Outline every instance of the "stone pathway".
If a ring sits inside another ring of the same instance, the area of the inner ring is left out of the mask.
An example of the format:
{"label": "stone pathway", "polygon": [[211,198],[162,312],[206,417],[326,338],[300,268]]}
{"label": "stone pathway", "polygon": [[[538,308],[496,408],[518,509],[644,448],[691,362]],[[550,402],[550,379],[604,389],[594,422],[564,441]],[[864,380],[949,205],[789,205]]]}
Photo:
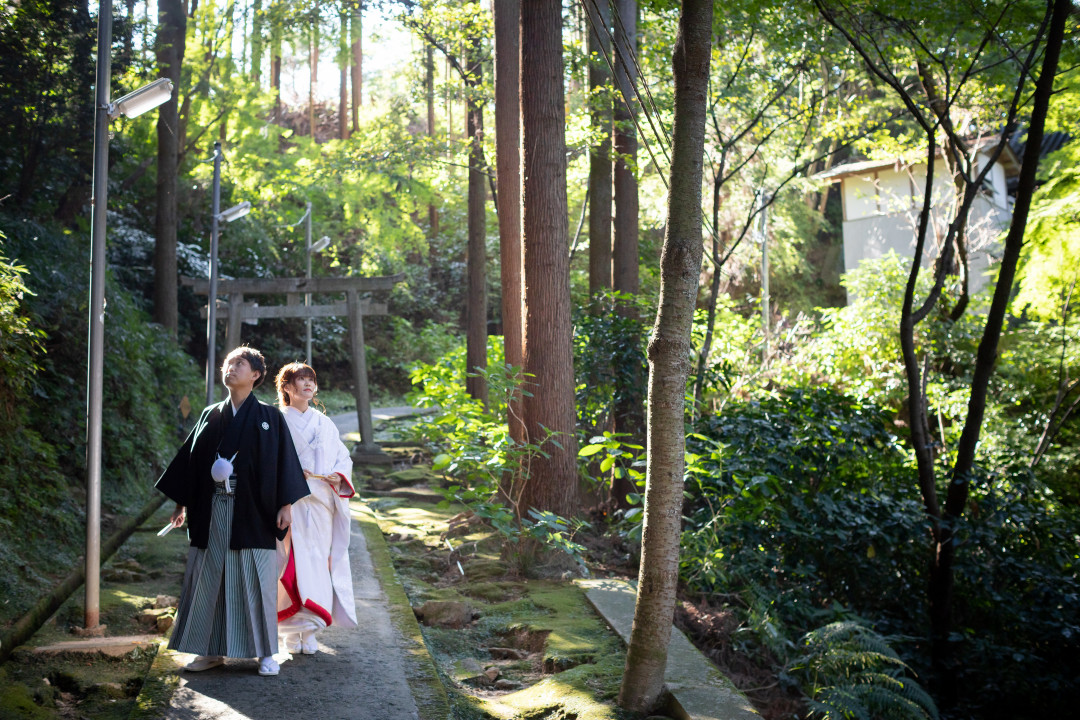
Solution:
{"label": "stone pathway", "polygon": [[[359,628],[339,629],[332,626],[319,634],[319,652],[314,656],[281,654],[275,656],[282,666],[278,677],[259,677],[254,660],[230,659],[223,667],[197,673],[175,670],[180,680],[164,717],[170,720],[208,720],[212,718],[303,718],[311,720],[422,720],[409,687],[399,638],[390,618],[385,595],[376,576],[359,523],[354,520],[350,553]],[[193,656],[175,653],[177,663],[184,663]]]}
{"label": "stone pathway", "polygon": [[[394,406],[396,407],[372,408],[372,421],[397,419],[426,413],[428,410],[407,406]],[[357,412],[353,411],[330,416],[341,434],[355,433],[359,431],[359,422]]]}
{"label": "stone pathway", "polygon": [[[229,659],[224,666],[199,673],[187,673],[180,668],[195,657],[162,649],[153,665],[139,705],[159,707],[151,716],[175,720],[214,720],[260,718],[314,720],[448,720],[450,711],[446,695],[422,642],[416,620],[389,561],[387,549],[377,526],[360,511],[363,506],[354,504],[350,551],[358,627],[345,630],[332,626],[318,634],[320,652],[311,656],[282,652],[275,656],[282,667],[277,677],[258,677],[255,659]],[[414,408],[392,408],[375,411],[395,417],[413,414]],[[350,413],[355,428],[357,414]]]}

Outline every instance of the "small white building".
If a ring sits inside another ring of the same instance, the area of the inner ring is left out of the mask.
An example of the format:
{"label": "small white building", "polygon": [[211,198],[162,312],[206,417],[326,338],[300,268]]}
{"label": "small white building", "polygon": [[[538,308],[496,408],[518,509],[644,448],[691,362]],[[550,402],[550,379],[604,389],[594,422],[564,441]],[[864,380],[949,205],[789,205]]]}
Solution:
{"label": "small white building", "polygon": [[[840,184],[843,213],[842,227],[845,271],[853,269],[863,260],[885,256],[891,250],[903,257],[910,257],[914,251],[919,215],[923,204],[926,176],[926,162],[908,164],[901,160],[870,160],[839,165],[814,177],[819,180]],[[995,243],[1010,221],[1012,201],[1007,192],[1007,179],[1019,173],[1019,162],[1011,149],[1007,146],[988,174],[982,190],[973,202],[968,221],[967,242],[969,258],[969,290],[974,293],[987,282],[986,271],[992,262]],[[938,256],[954,211],[955,187],[943,164],[935,163],[931,220],[924,249],[924,264],[930,267]],[[989,161],[989,155],[980,151],[978,157],[980,164]],[[983,147],[993,147],[984,139]]]}

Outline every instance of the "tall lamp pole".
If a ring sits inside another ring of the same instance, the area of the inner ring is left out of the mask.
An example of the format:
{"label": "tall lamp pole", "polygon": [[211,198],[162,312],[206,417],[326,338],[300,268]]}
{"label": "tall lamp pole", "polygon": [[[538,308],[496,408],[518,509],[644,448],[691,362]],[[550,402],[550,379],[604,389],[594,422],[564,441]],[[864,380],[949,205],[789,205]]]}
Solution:
{"label": "tall lamp pole", "polygon": [[767,193],[761,191],[759,197],[759,204],[760,216],[758,220],[761,245],[761,254],[762,293],[761,300],[764,343],[762,359],[764,364],[768,362],[768,356],[770,341],[771,320],[770,303],[769,272],[767,222],[768,205],[771,199]]}
{"label": "tall lamp pole", "polygon": [[112,1],[102,0],[99,4],[97,61],[95,95],[95,126],[91,239],[91,263],[88,356],[86,451],[87,487],[85,574],[85,628],[91,631],[100,625],[100,556],[102,409],[103,380],[104,288],[106,258],[105,254],[108,154],[108,134],[111,67]]}
{"label": "tall lamp pole", "polygon": [[250,202],[245,202],[220,212],[220,171],[222,156],[220,141],[215,141],[213,160],[214,164],[212,194],[212,211],[207,323],[207,346],[208,350],[206,372],[206,406],[214,403],[214,392],[217,382],[216,353],[216,323],[217,287],[219,275],[218,258],[218,246],[220,222],[231,222],[247,214],[250,210]]}
{"label": "tall lamp pole", "polygon": [[89,292],[86,434],[86,487],[85,610],[84,625],[87,630],[98,630],[100,623],[100,549],[103,373],[106,254],[107,182],[109,141],[108,134],[109,121],[121,114],[133,118],[167,101],[172,95],[173,85],[170,79],[162,78],[123,97],[114,103],[110,103],[112,24],[112,0],[100,0],[98,11],[98,39],[95,96],[95,121],[93,162],[91,236],[91,270]]}
{"label": "tall lamp pole", "polygon": [[206,371],[206,406],[211,405],[214,401],[214,390],[216,383],[216,316],[218,269],[217,265],[220,200],[221,143],[217,140],[214,144],[213,163],[214,161],[212,200],[212,212],[210,254],[207,335],[208,355]]}
{"label": "tall lamp pole", "polygon": [[[306,202],[305,223],[306,278],[310,279],[312,275],[312,212],[311,201]],[[305,361],[308,366],[311,366],[312,360],[312,353],[311,349],[312,337],[312,319],[309,315],[305,320],[306,329],[305,342]],[[305,293],[305,308],[310,307],[311,303],[311,292]]]}

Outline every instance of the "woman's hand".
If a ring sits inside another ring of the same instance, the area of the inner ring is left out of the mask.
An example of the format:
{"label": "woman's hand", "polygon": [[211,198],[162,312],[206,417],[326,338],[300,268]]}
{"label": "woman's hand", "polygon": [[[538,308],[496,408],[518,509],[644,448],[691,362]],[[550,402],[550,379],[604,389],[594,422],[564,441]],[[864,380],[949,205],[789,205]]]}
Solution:
{"label": "woman's hand", "polygon": [[313,472],[303,468],[303,472],[305,479],[310,479],[314,474]]}
{"label": "woman's hand", "polygon": [[173,528],[178,529],[183,526],[186,519],[186,508],[178,504],[172,513],[170,518]]}
{"label": "woman's hand", "polygon": [[277,517],[277,529],[284,530],[291,526],[291,504],[289,505],[285,505],[280,508]]}

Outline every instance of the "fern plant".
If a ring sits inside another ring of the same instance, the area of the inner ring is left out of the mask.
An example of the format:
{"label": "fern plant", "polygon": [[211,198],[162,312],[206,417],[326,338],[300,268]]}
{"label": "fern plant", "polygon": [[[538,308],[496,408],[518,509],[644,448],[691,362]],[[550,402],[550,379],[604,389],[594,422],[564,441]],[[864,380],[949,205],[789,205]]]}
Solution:
{"label": "fern plant", "polygon": [[809,632],[803,639],[805,653],[794,669],[806,678],[803,688],[809,698],[810,717],[820,720],[938,720],[938,712],[933,700],[912,676],[911,669],[890,646],[887,638],[856,622],[840,620]]}

